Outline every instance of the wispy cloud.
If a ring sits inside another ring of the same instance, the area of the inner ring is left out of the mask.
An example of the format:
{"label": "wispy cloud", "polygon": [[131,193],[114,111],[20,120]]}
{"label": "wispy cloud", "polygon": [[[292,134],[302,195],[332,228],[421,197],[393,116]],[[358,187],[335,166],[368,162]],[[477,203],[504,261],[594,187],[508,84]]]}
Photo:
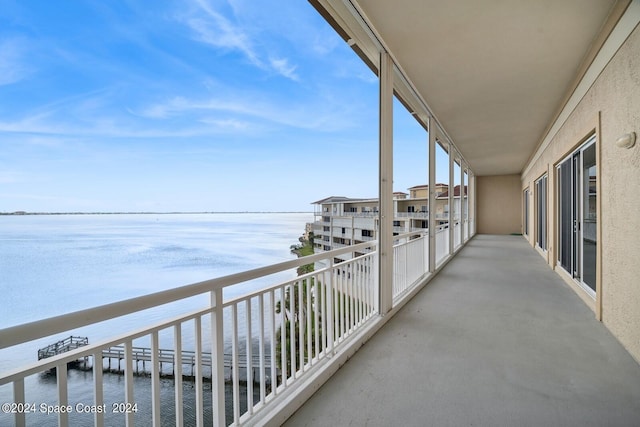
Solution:
{"label": "wispy cloud", "polygon": [[269,61],[273,69],[277,71],[280,74],[290,79],[295,81],[299,80],[299,76],[295,72],[298,66],[290,64],[288,59],[284,58],[270,58]]}
{"label": "wispy cloud", "polygon": [[191,13],[181,18],[195,34],[197,40],[216,48],[237,51],[243,54],[251,64],[265,71],[272,72],[292,80],[298,80],[299,76],[295,72],[297,66],[290,64],[289,59],[278,57],[267,51],[264,47],[254,41],[250,31],[237,22],[233,21],[218,11],[206,0],[193,0]]}
{"label": "wispy cloud", "polygon": [[[260,101],[261,95],[245,96],[237,95],[223,98],[214,98],[192,99],[181,97],[176,97],[163,103],[155,104],[141,110],[138,114],[145,117],[160,119],[182,116],[192,116],[196,114],[208,114],[214,112],[242,117],[254,120],[262,120],[272,124],[294,128],[320,131],[325,132],[351,128],[357,120],[356,106],[340,101],[319,98],[309,101],[292,102],[288,100],[282,103],[272,100]],[[235,118],[237,123],[245,123],[247,121]]]}
{"label": "wispy cloud", "polygon": [[28,45],[26,41],[22,39],[15,39],[10,39],[0,40],[0,86],[12,84],[17,82],[27,77],[31,71],[26,62]]}

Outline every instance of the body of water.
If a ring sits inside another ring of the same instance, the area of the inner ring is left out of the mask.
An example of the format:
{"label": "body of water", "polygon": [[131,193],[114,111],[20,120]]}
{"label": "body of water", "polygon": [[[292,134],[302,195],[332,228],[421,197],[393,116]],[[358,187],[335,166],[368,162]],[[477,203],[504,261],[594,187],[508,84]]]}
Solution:
{"label": "body of water", "polygon": [[[19,324],[92,307],[293,259],[290,248],[304,232],[305,224],[313,220],[312,213],[282,213],[272,214],[152,214],[0,216],[0,329]],[[173,309],[177,314],[202,307],[208,300],[203,296],[181,302],[176,307],[148,310],[108,324],[99,324],[73,332],[73,335],[88,336],[91,342],[111,336],[114,330],[127,331],[167,317]],[[37,361],[37,349],[63,337],[54,337],[0,351],[0,372]],[[45,375],[38,375],[26,380],[27,400],[38,402],[55,402],[55,381]],[[292,278],[296,273],[291,271],[241,285],[226,293],[225,297],[248,292],[252,289]],[[90,373],[70,371],[69,384],[70,399],[91,389]],[[110,379],[105,378],[105,400],[118,401],[118,396],[110,396],[110,383],[117,385],[123,378],[116,376]],[[33,418],[34,425],[57,424],[57,416]],[[10,385],[0,386],[0,402],[10,401],[12,394]],[[0,413],[0,425],[12,425],[12,419]],[[171,383],[163,393],[173,394]],[[91,416],[80,424],[91,425]]]}

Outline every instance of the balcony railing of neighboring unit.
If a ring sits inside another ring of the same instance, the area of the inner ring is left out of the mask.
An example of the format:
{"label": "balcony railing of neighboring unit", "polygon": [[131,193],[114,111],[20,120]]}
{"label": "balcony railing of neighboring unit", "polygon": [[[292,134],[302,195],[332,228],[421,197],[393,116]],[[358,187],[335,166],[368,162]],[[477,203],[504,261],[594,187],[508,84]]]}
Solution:
{"label": "balcony railing of neighboring unit", "polygon": [[372,218],[377,217],[379,212],[375,212],[371,211],[373,212],[344,212],[341,216],[357,217]]}
{"label": "balcony railing of neighboring unit", "polygon": [[398,218],[414,218],[427,219],[428,217],[428,212],[397,212],[393,215]]}

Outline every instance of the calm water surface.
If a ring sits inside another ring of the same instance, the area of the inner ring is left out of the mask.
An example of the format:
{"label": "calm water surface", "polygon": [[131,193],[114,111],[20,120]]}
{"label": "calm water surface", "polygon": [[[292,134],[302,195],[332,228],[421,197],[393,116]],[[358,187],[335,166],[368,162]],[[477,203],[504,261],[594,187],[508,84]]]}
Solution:
{"label": "calm water surface", "polygon": [[[0,216],[0,328],[28,322],[276,263],[295,258],[288,248],[297,243],[306,223],[314,220],[311,213],[279,214],[248,214],[139,214],[97,215]],[[166,317],[173,312],[177,314],[203,307],[206,297],[190,299],[171,306],[142,312],[123,319],[73,331],[74,335],[88,336],[91,343],[107,337],[116,328],[126,331]],[[12,369],[37,360],[37,349],[63,337],[51,337],[37,342],[0,351],[0,371]],[[55,377],[36,375],[26,380],[27,400],[38,402],[55,402]],[[91,396],[91,372],[69,371],[70,400],[85,401],[82,396]],[[244,284],[226,292],[225,297],[248,292],[252,289],[292,278],[296,272],[287,272]],[[123,400],[120,376],[105,374],[105,400],[117,402]],[[136,388],[143,390],[137,394],[143,407],[150,398],[148,379],[138,378]],[[26,418],[31,425],[57,425],[57,416]],[[173,382],[167,379],[163,384],[163,399],[173,399]],[[74,414],[71,425],[91,425],[92,418]],[[0,404],[11,399],[11,387],[0,385]],[[13,420],[0,412],[0,426],[12,425]],[[191,383],[185,383],[186,406],[193,392]],[[114,426],[125,420],[110,415]]]}

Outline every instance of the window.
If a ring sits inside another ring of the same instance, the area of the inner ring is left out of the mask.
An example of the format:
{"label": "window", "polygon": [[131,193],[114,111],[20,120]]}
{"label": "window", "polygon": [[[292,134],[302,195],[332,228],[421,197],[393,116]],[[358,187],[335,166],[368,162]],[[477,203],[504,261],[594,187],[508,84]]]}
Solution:
{"label": "window", "polygon": [[415,212],[415,207],[413,206],[409,206],[408,205],[407,212],[411,212],[409,213]]}
{"label": "window", "polygon": [[547,176],[546,174],[535,182],[536,200],[536,245],[543,250],[547,251]]}
{"label": "window", "polygon": [[373,230],[369,230],[363,229],[362,232],[362,236],[365,237],[373,237]]}

